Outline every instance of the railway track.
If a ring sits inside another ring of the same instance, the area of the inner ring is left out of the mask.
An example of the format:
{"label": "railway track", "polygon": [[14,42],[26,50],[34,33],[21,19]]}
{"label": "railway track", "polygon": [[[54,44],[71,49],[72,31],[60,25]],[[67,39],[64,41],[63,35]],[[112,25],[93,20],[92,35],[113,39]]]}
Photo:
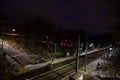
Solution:
{"label": "railway track", "polygon": [[48,72],[44,74],[41,74],[33,78],[30,79],[35,80],[60,80],[70,74],[74,72],[75,72],[75,62],[73,62],[71,63],[66,65],[58,68],[54,70]]}
{"label": "railway track", "polygon": [[[34,70],[17,76],[16,75],[14,80],[24,80],[28,79],[29,80],[29,79],[32,80],[63,80],[61,79],[65,80],[64,77],[65,79],[67,75],[68,76],[68,78],[71,73],[75,73],[75,64],[76,66],[75,62],[75,58],[72,59],[63,61],[61,64],[61,62],[56,64],[53,64],[51,67],[51,64],[39,69]],[[96,59],[97,58],[98,58],[97,56],[101,57],[99,56],[103,55],[101,54],[103,50],[99,51],[98,51],[88,55],[88,63]],[[80,60],[79,58],[80,62],[78,63],[80,63],[79,67],[81,68],[82,67],[85,65],[85,56],[80,56]]]}
{"label": "railway track", "polygon": [[[75,60],[74,62],[70,62],[67,64],[58,68],[52,70],[42,74],[40,74],[34,77],[30,78],[30,80],[61,80],[67,76],[73,74],[71,73],[75,73]],[[91,61],[90,59],[88,63],[96,59],[98,55],[99,56],[101,55],[95,54],[92,55],[88,55],[90,56],[87,58],[91,58]],[[81,57],[79,62],[79,64],[80,62],[79,67],[82,68],[85,62],[84,61],[84,57]],[[100,53],[99,51],[98,53]]]}

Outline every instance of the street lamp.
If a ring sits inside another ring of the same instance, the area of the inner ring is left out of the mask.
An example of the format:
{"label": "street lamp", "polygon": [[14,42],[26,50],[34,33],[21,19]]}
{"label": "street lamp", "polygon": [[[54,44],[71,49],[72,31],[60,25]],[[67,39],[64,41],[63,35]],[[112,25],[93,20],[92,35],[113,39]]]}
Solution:
{"label": "street lamp", "polygon": [[85,56],[85,67],[84,71],[86,72],[87,71],[86,66],[87,68],[87,60],[88,62],[87,57],[88,45],[88,35],[86,35],[86,43]]}
{"label": "street lamp", "polygon": [[45,37],[48,39],[48,36]]}
{"label": "street lamp", "polygon": [[80,35],[78,35],[78,47],[76,57],[76,67],[75,71],[78,72],[79,68],[79,59],[80,47]]}
{"label": "street lamp", "polygon": [[16,30],[14,29],[12,29],[13,34]]}

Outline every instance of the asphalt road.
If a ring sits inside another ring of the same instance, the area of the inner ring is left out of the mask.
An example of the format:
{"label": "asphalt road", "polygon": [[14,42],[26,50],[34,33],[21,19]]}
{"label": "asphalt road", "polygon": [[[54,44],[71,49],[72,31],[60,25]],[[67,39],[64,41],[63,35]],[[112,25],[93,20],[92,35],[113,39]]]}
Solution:
{"label": "asphalt road", "polygon": [[5,42],[4,41],[3,47],[4,51],[6,51],[8,55],[14,59],[19,63],[23,65],[27,65],[32,63],[30,58],[29,57],[26,53],[14,48],[15,47],[13,47]]}

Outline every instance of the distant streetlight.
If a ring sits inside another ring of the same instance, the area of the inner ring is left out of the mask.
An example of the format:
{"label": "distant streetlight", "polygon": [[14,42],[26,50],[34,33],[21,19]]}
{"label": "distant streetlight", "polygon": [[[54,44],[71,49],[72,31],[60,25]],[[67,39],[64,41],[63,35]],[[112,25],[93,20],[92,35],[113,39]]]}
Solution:
{"label": "distant streetlight", "polygon": [[14,29],[12,29],[13,34],[16,30]]}
{"label": "distant streetlight", "polygon": [[48,39],[48,36],[45,37]]}
{"label": "distant streetlight", "polygon": [[64,41],[67,42],[67,40]]}

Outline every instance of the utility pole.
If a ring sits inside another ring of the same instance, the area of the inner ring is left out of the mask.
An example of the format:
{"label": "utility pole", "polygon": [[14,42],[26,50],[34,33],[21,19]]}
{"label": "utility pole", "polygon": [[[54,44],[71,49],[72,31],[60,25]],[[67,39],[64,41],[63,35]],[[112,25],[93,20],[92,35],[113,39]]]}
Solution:
{"label": "utility pole", "polygon": [[76,72],[78,72],[79,66],[79,58],[80,46],[80,35],[78,35],[78,45],[76,57]]}
{"label": "utility pole", "polygon": [[2,39],[1,49],[3,50],[3,41]]}
{"label": "utility pole", "polygon": [[3,51],[3,41],[4,37],[3,36],[3,32],[1,35],[1,48]]}
{"label": "utility pole", "polygon": [[54,52],[56,55],[56,44],[55,42],[55,47]]}
{"label": "utility pole", "polygon": [[[54,47],[54,54],[56,54],[56,48],[57,44],[55,42]],[[54,60],[54,58],[52,54],[52,63]]]}
{"label": "utility pole", "polygon": [[3,49],[3,39],[0,39],[0,49]]}
{"label": "utility pole", "polygon": [[88,35],[86,35],[86,43],[85,56],[85,70],[84,71],[86,72],[87,61],[87,57],[88,45]]}

